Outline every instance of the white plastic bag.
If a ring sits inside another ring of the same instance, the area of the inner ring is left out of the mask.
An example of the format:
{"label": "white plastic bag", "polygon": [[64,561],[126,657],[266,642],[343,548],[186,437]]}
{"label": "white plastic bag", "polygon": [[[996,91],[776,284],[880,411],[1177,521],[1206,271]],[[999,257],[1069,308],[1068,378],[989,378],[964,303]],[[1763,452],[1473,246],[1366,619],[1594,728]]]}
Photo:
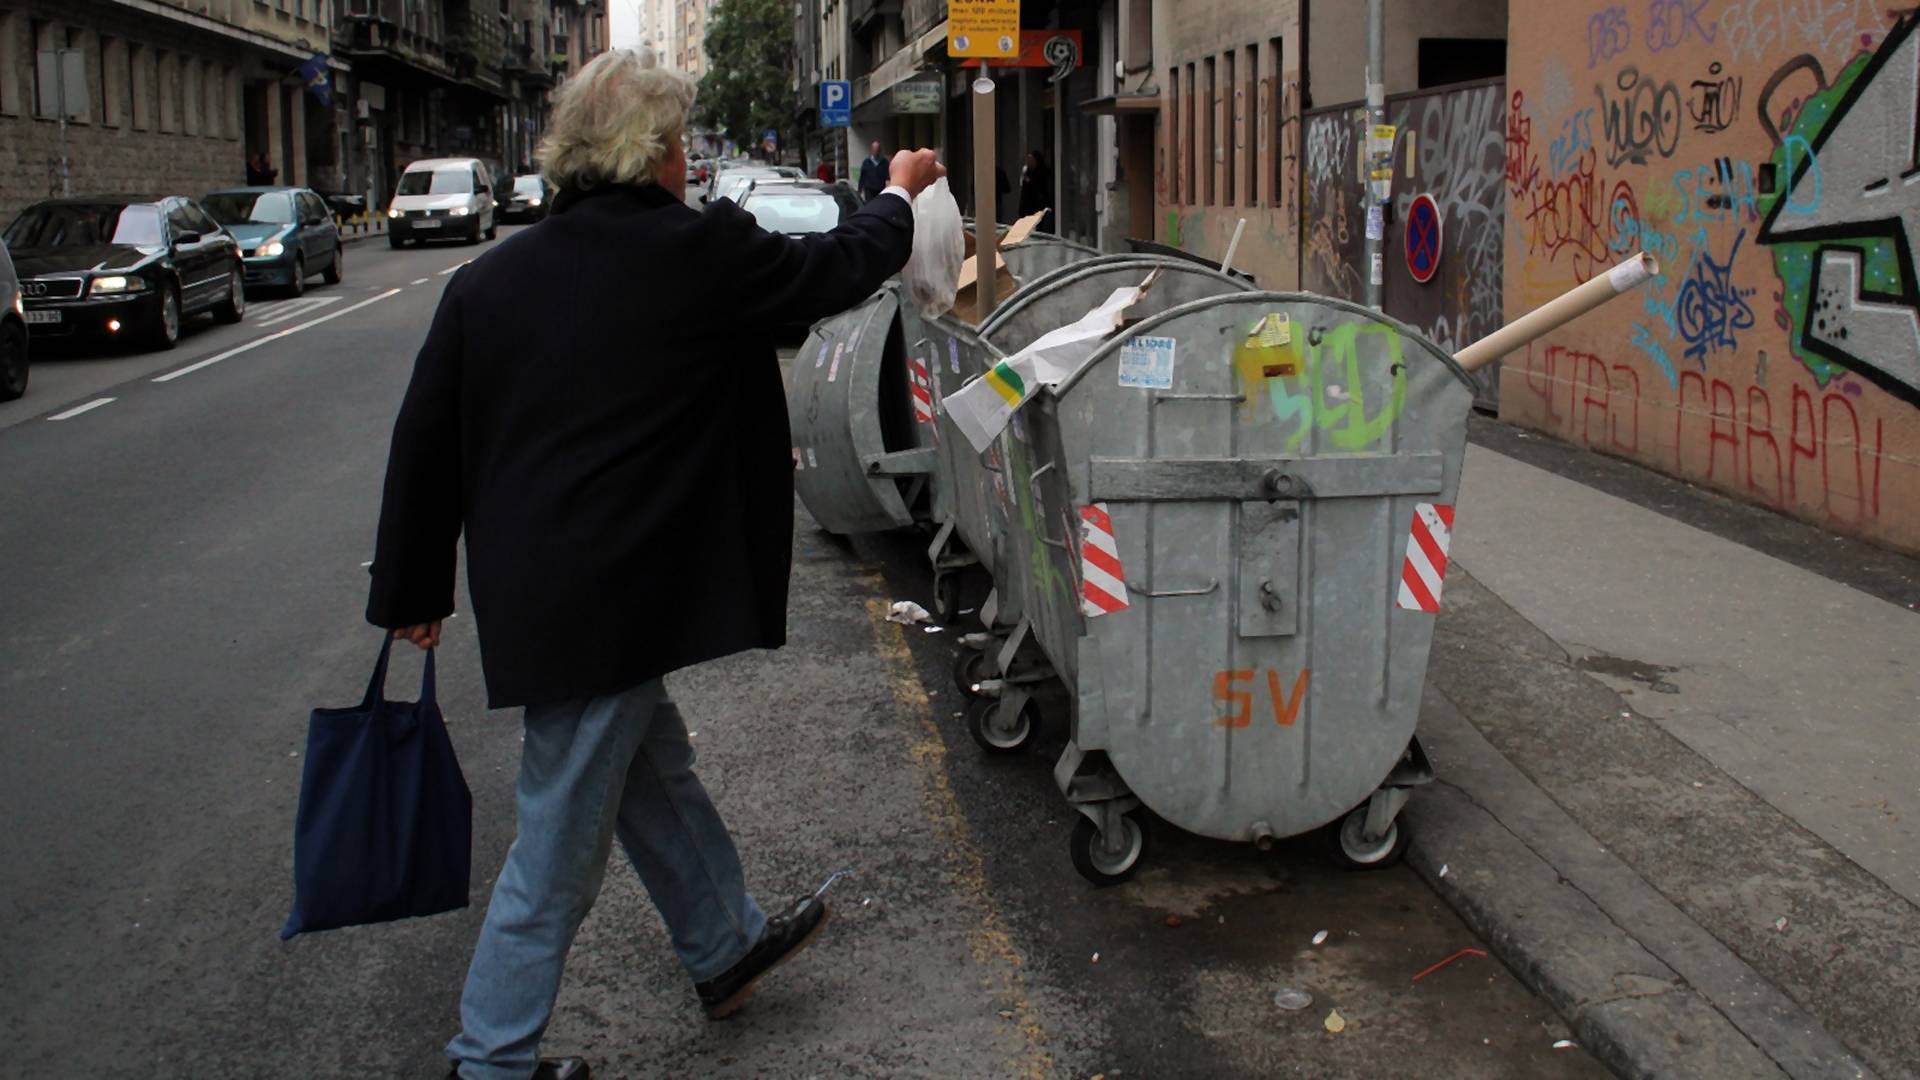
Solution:
{"label": "white plastic bag", "polygon": [[946,178],[942,177],[919,194],[914,201],[915,232],[912,253],[902,273],[910,301],[924,318],[933,318],[946,313],[954,304],[965,253],[964,227],[958,206],[949,189]]}

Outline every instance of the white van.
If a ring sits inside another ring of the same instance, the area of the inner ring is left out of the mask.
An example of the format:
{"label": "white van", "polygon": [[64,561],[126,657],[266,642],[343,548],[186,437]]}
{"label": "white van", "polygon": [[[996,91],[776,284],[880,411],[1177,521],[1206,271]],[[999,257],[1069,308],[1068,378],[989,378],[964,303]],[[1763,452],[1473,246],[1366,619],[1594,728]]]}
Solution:
{"label": "white van", "polygon": [[477,158],[444,158],[416,160],[405,168],[387,213],[390,245],[398,249],[408,241],[459,237],[476,244],[483,237],[493,239],[497,231],[496,206],[489,179],[490,173]]}

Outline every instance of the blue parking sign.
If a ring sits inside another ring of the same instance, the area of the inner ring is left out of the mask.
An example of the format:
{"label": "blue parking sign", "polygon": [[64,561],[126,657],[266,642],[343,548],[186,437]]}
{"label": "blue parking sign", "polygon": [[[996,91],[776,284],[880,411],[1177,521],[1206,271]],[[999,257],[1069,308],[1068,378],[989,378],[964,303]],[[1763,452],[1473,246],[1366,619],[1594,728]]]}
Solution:
{"label": "blue parking sign", "polygon": [[839,80],[830,80],[819,83],[819,102],[820,122],[823,127],[851,127],[851,90],[849,81]]}

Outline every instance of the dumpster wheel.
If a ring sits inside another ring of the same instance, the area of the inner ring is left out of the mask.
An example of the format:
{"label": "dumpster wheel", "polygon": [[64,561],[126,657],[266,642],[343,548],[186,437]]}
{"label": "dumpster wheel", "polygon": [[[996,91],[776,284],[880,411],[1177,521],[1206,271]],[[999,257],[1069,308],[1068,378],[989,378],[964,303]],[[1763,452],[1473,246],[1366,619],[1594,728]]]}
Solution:
{"label": "dumpster wheel", "polygon": [[1368,807],[1363,804],[1336,823],[1326,827],[1325,836],[1329,852],[1337,863],[1349,869],[1364,870],[1380,869],[1398,863],[1406,847],[1407,833],[1397,820],[1391,823],[1383,836],[1373,841],[1365,840],[1364,833]]}
{"label": "dumpster wheel", "polygon": [[1076,824],[1071,840],[1070,852],[1074,867],[1084,878],[1096,886],[1107,887],[1120,884],[1132,878],[1147,849],[1147,831],[1138,810],[1125,813],[1120,818],[1125,834],[1121,853],[1117,856],[1103,849],[1098,828],[1091,819],[1082,817]]}
{"label": "dumpster wheel", "polygon": [[967,718],[969,732],[980,747],[990,753],[1003,754],[1021,751],[1030,743],[1038,726],[1038,708],[1030,698],[1024,703],[1010,725],[1001,720],[1003,700],[979,698],[969,706]]}
{"label": "dumpster wheel", "polygon": [[953,676],[957,689],[970,700],[980,700],[980,695],[974,687],[991,677],[988,654],[985,650],[964,649],[956,657],[953,670]]}

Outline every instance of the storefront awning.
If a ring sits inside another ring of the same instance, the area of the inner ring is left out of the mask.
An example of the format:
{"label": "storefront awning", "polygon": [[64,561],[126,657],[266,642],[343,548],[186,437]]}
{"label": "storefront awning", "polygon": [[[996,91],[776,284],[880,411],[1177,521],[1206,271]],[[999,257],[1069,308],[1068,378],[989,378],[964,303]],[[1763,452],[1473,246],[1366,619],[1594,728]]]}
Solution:
{"label": "storefront awning", "polygon": [[858,108],[879,97],[896,84],[909,80],[922,72],[924,57],[937,46],[944,46],[948,31],[948,21],[943,20],[880,63],[871,72],[854,80],[854,107]]}
{"label": "storefront awning", "polygon": [[1093,98],[1079,103],[1078,108],[1080,113],[1088,115],[1114,115],[1128,113],[1147,113],[1157,111],[1161,106],[1160,96],[1134,93],[1109,95]]}

